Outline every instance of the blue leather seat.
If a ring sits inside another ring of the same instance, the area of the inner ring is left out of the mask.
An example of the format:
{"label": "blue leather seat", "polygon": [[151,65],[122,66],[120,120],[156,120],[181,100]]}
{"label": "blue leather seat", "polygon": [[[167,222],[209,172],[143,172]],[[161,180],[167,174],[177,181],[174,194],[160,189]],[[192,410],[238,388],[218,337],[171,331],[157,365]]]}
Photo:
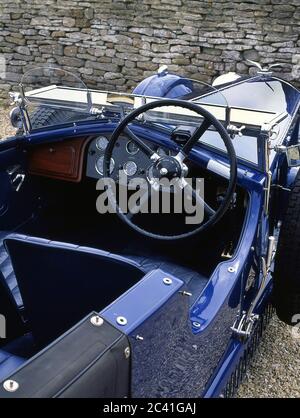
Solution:
{"label": "blue leather seat", "polygon": [[[34,344],[31,336],[25,335],[0,349],[0,380],[4,379],[31,357],[34,351],[47,344],[72,326],[92,310],[99,311],[142,278],[144,274],[152,270],[159,268],[185,281],[189,290],[193,293],[191,304],[207,284],[207,278],[191,269],[157,257],[146,257],[130,255],[123,256],[110,253],[97,249],[17,234],[11,234],[5,240],[4,244],[10,256],[24,301],[25,307],[34,339]],[[18,308],[15,303],[8,300],[7,304],[10,311],[17,311],[15,321],[20,328]]]}
{"label": "blue leather seat", "polygon": [[33,335],[40,345],[44,345],[60,335],[92,310],[99,311],[109,304],[141,279],[149,271],[159,268],[183,280],[193,295],[191,299],[192,304],[207,283],[207,279],[193,270],[162,259],[128,255],[124,256],[106,252],[98,249],[17,234],[12,234],[7,237],[4,242],[11,259],[23,299],[26,312]]}
{"label": "blue leather seat", "polygon": [[0,381],[3,380],[10,375],[19,367],[24,363],[31,357],[36,353],[36,348],[31,334],[27,334],[9,342],[5,346],[0,348]]}
{"label": "blue leather seat", "polygon": [[6,231],[0,231],[0,270],[15,300],[18,307],[21,308],[23,307],[23,303],[15,275],[11,262],[10,258],[4,246],[4,240],[10,233]]}
{"label": "blue leather seat", "polygon": [[136,283],[143,277],[144,272],[137,263],[124,257],[96,249],[17,234],[13,234],[5,239],[5,246],[10,256],[22,296],[30,328],[39,346],[44,346],[64,332],[80,320],[92,310],[99,311],[118,297]]}
{"label": "blue leather seat", "polygon": [[12,354],[7,351],[3,350],[0,350],[0,380],[4,379],[12,373],[20,366],[26,361],[26,359]]}

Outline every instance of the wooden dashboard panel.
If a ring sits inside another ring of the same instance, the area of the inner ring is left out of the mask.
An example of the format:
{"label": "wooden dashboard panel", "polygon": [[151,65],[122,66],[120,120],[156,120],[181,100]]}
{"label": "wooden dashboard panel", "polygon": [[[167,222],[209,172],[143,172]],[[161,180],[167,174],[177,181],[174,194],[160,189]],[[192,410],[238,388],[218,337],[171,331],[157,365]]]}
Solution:
{"label": "wooden dashboard panel", "polygon": [[82,177],[84,153],[85,148],[90,138],[79,138],[68,140],[61,142],[50,143],[39,146],[29,152],[29,173],[42,176],[75,182],[80,182]]}

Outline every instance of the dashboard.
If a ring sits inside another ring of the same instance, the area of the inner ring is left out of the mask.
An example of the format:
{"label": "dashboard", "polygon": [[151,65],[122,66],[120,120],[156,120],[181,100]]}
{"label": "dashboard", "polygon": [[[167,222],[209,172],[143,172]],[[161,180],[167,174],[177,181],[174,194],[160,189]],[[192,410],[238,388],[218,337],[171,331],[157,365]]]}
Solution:
{"label": "dashboard", "polygon": [[[28,157],[29,173],[34,175],[72,182],[80,182],[84,174],[89,178],[98,179],[103,177],[103,167],[105,151],[111,136],[110,134],[106,134],[95,137],[90,137],[73,138],[62,141],[43,144],[33,148],[28,153]],[[147,171],[151,163],[149,158],[137,146],[132,140],[125,135],[121,135],[115,145],[110,163],[111,177],[118,182],[120,172],[124,172],[128,179],[136,177],[147,177]],[[155,152],[161,156],[170,155],[170,150],[156,145],[149,141],[143,140]]]}
{"label": "dashboard", "polygon": [[[135,176],[142,177],[146,177],[147,173],[147,170],[151,163],[148,157],[138,147],[132,140],[125,135],[121,135],[115,145],[110,162],[110,173],[112,178],[117,181],[119,177],[120,171],[125,173],[128,178],[132,178]],[[87,155],[86,177],[99,179],[103,176],[103,172],[104,154],[111,135],[101,135],[93,139],[89,145]],[[143,140],[154,151],[161,156],[167,155],[171,154],[169,150],[155,145],[149,141]]]}

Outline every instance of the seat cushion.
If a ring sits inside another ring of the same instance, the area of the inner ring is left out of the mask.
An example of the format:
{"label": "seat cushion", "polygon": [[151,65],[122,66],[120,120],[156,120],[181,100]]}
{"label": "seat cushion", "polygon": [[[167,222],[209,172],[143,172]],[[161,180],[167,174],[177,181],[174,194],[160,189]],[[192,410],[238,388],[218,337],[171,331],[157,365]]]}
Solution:
{"label": "seat cushion", "polygon": [[7,351],[3,350],[0,350],[0,380],[2,380],[9,376],[12,373],[20,366],[26,361],[26,359],[12,354]]}
{"label": "seat cushion", "polygon": [[6,378],[13,373],[19,367],[31,357],[36,353],[36,347],[33,338],[31,334],[27,334],[9,342],[5,346],[0,348],[0,381]]}
{"label": "seat cushion", "polygon": [[22,309],[23,303],[22,298],[20,292],[12,265],[11,260],[4,246],[4,240],[9,233],[10,232],[4,231],[0,231],[0,271],[2,274],[15,300],[18,307]]}

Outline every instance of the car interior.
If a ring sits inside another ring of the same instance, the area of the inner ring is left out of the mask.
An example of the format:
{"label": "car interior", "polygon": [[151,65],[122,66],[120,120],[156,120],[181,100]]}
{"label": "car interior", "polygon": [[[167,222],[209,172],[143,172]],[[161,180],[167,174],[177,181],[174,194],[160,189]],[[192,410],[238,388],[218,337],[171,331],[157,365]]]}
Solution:
{"label": "car interior", "polygon": [[[29,150],[19,149],[17,165],[15,151],[7,150],[12,154],[5,171],[1,173],[3,187],[0,222],[0,262],[1,304],[5,309],[9,342],[0,349],[0,378],[5,378],[9,373],[65,332],[91,311],[100,311],[140,280],[150,271],[160,269],[183,280],[192,294],[191,305],[199,297],[218,263],[233,256],[242,230],[247,204],[247,193],[237,187],[234,200],[223,218],[208,230],[186,240],[172,241],[163,241],[147,238],[131,229],[120,220],[116,214],[98,214],[95,204],[99,192],[96,188],[96,178],[88,177],[90,148],[95,137],[83,138],[87,145],[80,148],[80,158],[75,160],[81,177],[71,182],[63,176],[70,171],[65,165],[67,157],[59,168],[56,163],[40,170],[45,153],[55,147],[56,157],[66,153],[66,144],[73,144],[73,140],[33,147]],[[216,205],[224,190],[224,179],[190,162],[190,166],[194,176],[206,178],[206,195],[211,205]],[[180,215],[162,214],[140,215],[144,224],[156,225],[157,231],[180,224]],[[21,188],[16,191],[17,185],[12,181],[20,172],[26,175]]]}

